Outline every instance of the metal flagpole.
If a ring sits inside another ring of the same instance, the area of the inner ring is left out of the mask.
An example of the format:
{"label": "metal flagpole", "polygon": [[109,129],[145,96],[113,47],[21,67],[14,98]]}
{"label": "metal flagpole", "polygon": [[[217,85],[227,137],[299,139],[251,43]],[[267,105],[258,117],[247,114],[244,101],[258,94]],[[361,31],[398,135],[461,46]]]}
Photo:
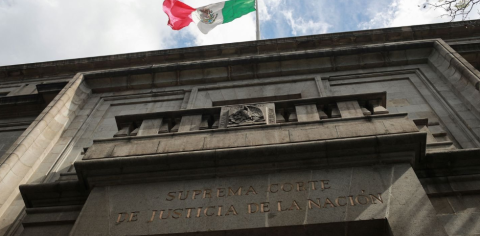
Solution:
{"label": "metal flagpole", "polygon": [[259,18],[259,14],[258,1],[260,0],[255,0],[256,8],[256,40],[260,40],[261,38],[260,29]]}

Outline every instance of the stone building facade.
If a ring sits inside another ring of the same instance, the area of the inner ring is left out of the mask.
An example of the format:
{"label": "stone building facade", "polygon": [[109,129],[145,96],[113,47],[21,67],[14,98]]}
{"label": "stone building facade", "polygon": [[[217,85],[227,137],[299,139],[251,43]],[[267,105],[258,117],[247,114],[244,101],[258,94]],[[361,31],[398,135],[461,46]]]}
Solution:
{"label": "stone building facade", "polygon": [[0,235],[327,235],[480,235],[480,29],[480,21],[469,21],[257,41],[0,67]]}

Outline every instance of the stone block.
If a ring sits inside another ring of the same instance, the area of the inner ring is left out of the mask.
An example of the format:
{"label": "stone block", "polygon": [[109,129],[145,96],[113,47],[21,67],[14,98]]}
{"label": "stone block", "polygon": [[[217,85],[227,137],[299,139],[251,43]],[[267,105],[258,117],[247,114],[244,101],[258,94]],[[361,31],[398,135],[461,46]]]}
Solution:
{"label": "stone block", "polygon": [[409,64],[417,64],[426,62],[432,52],[432,48],[417,48],[415,49],[408,49],[406,50],[406,54]]}
{"label": "stone block", "polygon": [[163,119],[161,118],[157,119],[143,120],[138,132],[137,136],[138,136],[157,135],[160,128],[162,124]]}
{"label": "stone block", "polygon": [[324,58],[317,58],[297,60],[285,61],[281,61],[281,67],[282,73],[283,75],[298,74],[299,71],[304,72],[302,73],[309,72],[318,72],[331,71],[332,69],[330,58],[326,57],[322,57]]}
{"label": "stone block", "polygon": [[210,115],[206,115],[202,116],[201,122],[199,126],[199,130],[205,130],[209,129],[209,123],[211,118]]}
{"label": "stone block", "polygon": [[200,130],[200,125],[202,122],[202,115],[195,115],[193,116],[184,116],[183,115],[182,120],[180,123],[179,132],[184,132]]}
{"label": "stone block", "polygon": [[317,108],[315,104],[310,104],[312,105],[298,105],[294,108],[296,108],[296,114],[299,122],[314,121],[320,120],[320,119]]}
{"label": "stone block", "polygon": [[268,125],[269,124],[275,124],[277,123],[276,120],[275,108],[269,107],[265,107],[266,112],[265,113],[266,116],[265,119]]}
{"label": "stone block", "polygon": [[453,192],[453,190],[449,183],[449,182],[447,177],[437,177],[435,178],[430,178],[420,179],[421,182],[427,194],[435,195],[436,194],[448,193]]}
{"label": "stone block", "polygon": [[236,80],[247,79],[251,79],[254,75],[255,73],[253,64],[247,64],[243,65],[235,65],[231,66],[231,79]]}
{"label": "stone block", "polygon": [[131,156],[146,155],[153,154],[157,153],[157,149],[159,145],[159,141],[153,140],[149,140],[147,141],[136,141],[122,144],[116,145],[112,152],[111,156],[114,157]]}
{"label": "stone block", "polygon": [[310,141],[319,140],[334,139],[339,137],[337,131],[334,126],[323,126],[325,127],[315,128],[293,129],[289,131],[290,135],[290,142],[297,142]]}
{"label": "stone block", "polygon": [[465,195],[457,194],[459,195],[450,196],[449,195],[448,200],[455,214],[463,214],[480,213],[480,195],[478,194]]}
{"label": "stone block", "polygon": [[368,68],[381,66],[385,64],[384,56],[380,53],[368,53],[366,54],[362,54],[361,57],[362,66]]}
{"label": "stone block", "polygon": [[347,70],[356,69],[360,68],[360,59],[359,55],[349,55],[347,56],[339,56],[335,57],[336,65],[336,67],[340,70]]}
{"label": "stone block", "polygon": [[341,114],[342,119],[343,118],[361,117],[365,116],[363,114],[363,112],[359,105],[358,101],[348,101],[344,102],[337,102],[337,106]]}
{"label": "stone block", "polygon": [[403,65],[407,64],[407,59],[406,52],[404,51],[389,51],[388,54],[389,65]]}
{"label": "stone block", "polygon": [[298,120],[298,119],[297,115],[296,110],[292,110],[294,109],[288,111],[288,122],[297,122]]}
{"label": "stone block", "polygon": [[128,81],[128,86],[133,89],[140,89],[149,88],[152,86],[153,78],[153,74],[149,73],[147,74],[141,74],[131,75]]}
{"label": "stone block", "polygon": [[157,87],[163,87],[176,85],[178,80],[177,78],[177,74],[174,70],[173,72],[161,72],[155,73],[154,80],[154,85]]}
{"label": "stone block", "polygon": [[338,133],[338,136],[341,138],[353,137],[366,136],[376,135],[377,131],[373,123],[366,123],[361,125],[357,124],[348,124],[336,125],[335,127]]}
{"label": "stone block", "polygon": [[427,133],[427,144],[434,143],[436,142],[436,140],[434,136],[432,134],[429,129],[426,125],[417,125],[417,129],[418,128],[420,132],[424,132]]}
{"label": "stone block", "polygon": [[205,138],[205,149],[229,148],[236,147],[246,146],[246,134],[227,134],[223,135],[219,135],[211,136]]}
{"label": "stone block", "polygon": [[276,123],[285,123],[286,121],[284,115],[285,114],[283,110],[276,110],[275,113],[276,117],[275,120],[276,118]]}
{"label": "stone block", "polygon": [[401,120],[402,119],[398,119],[394,120],[386,120],[382,121],[389,134],[398,133],[417,132],[418,132],[418,128],[416,126],[413,122],[413,121],[405,119]]}
{"label": "stone block", "polygon": [[[261,234],[252,235],[270,235],[297,234],[325,232],[331,233],[330,229],[340,229],[341,235],[361,233],[367,235],[384,235],[383,228],[365,221],[379,220],[390,225],[393,235],[446,235],[435,216],[435,212],[413,171],[408,165],[387,165],[374,167],[361,167],[321,170],[315,170],[229,177],[213,176],[205,179],[168,181],[160,183],[146,183],[131,185],[117,185],[106,188],[96,187],[90,195],[70,235],[90,235],[98,232],[104,235],[128,235],[132,234],[157,235],[216,232],[220,235],[245,235],[243,230],[251,229],[266,230]],[[372,228],[382,231],[373,234],[365,228]],[[326,231],[314,231],[319,227],[330,230]],[[281,230],[280,226],[298,228]],[[329,227],[332,223],[342,227]],[[222,233],[229,230],[230,234]]]}
{"label": "stone block", "polygon": [[30,166],[26,166],[22,161],[17,161],[15,165],[11,168],[11,170],[15,175],[20,176],[25,176],[31,168]]}
{"label": "stone block", "polygon": [[370,111],[367,109],[362,107],[361,109],[364,116],[370,116],[372,114],[371,111]]}
{"label": "stone block", "polygon": [[222,107],[219,119],[219,127],[220,129],[225,128],[227,128],[228,124],[229,115],[230,109],[227,108],[229,107]]}
{"label": "stone block", "polygon": [[185,139],[185,146],[184,144],[182,151],[196,151],[203,150],[204,148],[206,136],[204,135],[196,135],[192,137],[187,138],[189,139]]}
{"label": "stone block", "polygon": [[281,75],[281,66],[280,62],[270,62],[266,63],[259,63],[257,66],[257,73],[263,77],[270,76],[276,76]]}
{"label": "stone block", "polygon": [[480,189],[480,175],[467,175],[463,176],[452,176],[447,179],[449,179],[448,181],[453,191],[459,192],[463,192],[463,191],[467,192],[472,191],[476,191]]}
{"label": "stone block", "polygon": [[90,215],[93,217],[87,217],[87,219],[83,219],[75,224],[70,235],[89,235],[93,228],[96,235],[109,235],[109,221],[99,220],[101,218],[110,219],[109,208],[109,198],[108,191],[106,187],[97,187],[92,190],[86,203],[83,208],[79,218],[85,215]]}
{"label": "stone block", "polygon": [[341,114],[339,109],[336,107],[332,107],[331,110],[331,118],[341,118]]}
{"label": "stone block", "polygon": [[273,144],[288,143],[290,140],[288,131],[283,131],[279,130],[277,131],[261,131],[251,132],[247,133],[246,138],[246,142],[247,146],[268,145]]}
{"label": "stone block", "polygon": [[100,158],[109,157],[111,156],[114,148],[115,148],[115,144],[111,143],[96,143],[91,147],[89,148],[85,155],[84,160]]}
{"label": "stone block", "polygon": [[203,70],[201,69],[192,69],[190,70],[180,70],[179,75],[179,80],[180,80],[182,84],[198,84],[202,82],[203,80]]}
{"label": "stone block", "polygon": [[443,224],[446,230],[449,235],[476,235],[480,234],[480,226],[478,223],[480,220],[480,214],[476,213],[471,214],[450,214],[442,215],[438,216],[439,219]]}
{"label": "stone block", "polygon": [[228,79],[228,72],[227,67],[217,67],[215,68],[205,68],[204,71],[204,78],[210,82],[223,81]]}
{"label": "stone block", "polygon": [[329,118],[327,114],[321,109],[318,109],[318,111],[320,119],[328,119]]}
{"label": "stone block", "polygon": [[432,204],[435,209],[437,214],[441,215],[446,214],[454,214],[454,211],[452,207],[449,202],[447,197],[431,197],[430,200]]}
{"label": "stone block", "polygon": [[414,171],[410,165],[406,164],[404,165],[400,165],[393,170],[392,186],[390,192],[393,197],[390,201],[388,219],[390,227],[394,235],[447,235],[444,226],[437,220],[435,210],[427,196],[421,184],[416,177]]}
{"label": "stone block", "polygon": [[159,129],[158,134],[169,133],[169,124],[166,120],[165,122],[162,122],[162,124]]}

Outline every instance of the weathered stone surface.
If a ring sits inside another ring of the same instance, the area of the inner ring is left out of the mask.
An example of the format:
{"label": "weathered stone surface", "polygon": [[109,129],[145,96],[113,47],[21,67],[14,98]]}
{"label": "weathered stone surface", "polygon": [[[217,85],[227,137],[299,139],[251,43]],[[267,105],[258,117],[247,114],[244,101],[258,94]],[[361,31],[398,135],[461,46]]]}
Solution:
{"label": "weathered stone surface", "polygon": [[389,206],[388,218],[390,227],[394,235],[447,235],[447,234],[443,226],[437,219],[435,210],[429,200],[415,174],[412,168],[404,164],[392,172],[391,199]]}
{"label": "weathered stone surface", "polygon": [[444,224],[447,231],[448,235],[475,235],[480,233],[480,228],[478,223],[480,219],[480,213],[472,213],[470,214],[447,214],[438,216],[439,220]]}
{"label": "weathered stone surface", "polygon": [[[213,221],[208,220],[213,208],[201,208],[199,221],[175,220],[177,224],[159,222],[161,227],[128,227],[132,234],[149,235],[158,229],[195,234],[195,229],[203,230],[203,235],[314,235],[327,232],[337,235],[388,235],[384,230],[391,229],[390,235],[443,235],[442,226],[437,224],[431,206],[414,173],[407,164],[389,168],[389,164],[410,163],[421,178],[443,176],[448,184],[423,184],[449,235],[478,235],[477,181],[471,176],[480,173],[477,150],[461,150],[480,147],[480,105],[477,38],[480,34],[470,25],[478,21],[463,22],[280,39],[131,54],[5,67],[0,67],[0,97],[6,90],[9,96],[0,98],[2,106],[16,104],[7,112],[0,111],[0,124],[7,116],[38,113],[44,107],[21,105],[27,102],[53,101],[32,125],[11,144],[0,142],[0,151],[5,153],[0,162],[0,236],[9,230],[23,206],[16,187],[20,183],[64,183],[66,178],[57,179],[59,175],[78,175],[81,184],[92,190],[91,198],[103,198],[122,188],[127,190],[113,197],[120,207],[163,206],[155,194],[176,183],[179,189],[213,188],[224,180],[233,185],[263,186],[270,181],[290,181],[296,189],[282,195],[282,204],[297,198],[315,196],[306,190],[303,194],[293,182],[316,177],[337,179],[335,187],[321,192],[345,197],[331,203],[324,202],[319,214],[305,205],[293,206],[292,210],[275,213],[275,205],[261,215],[262,202],[279,201],[277,195],[263,193],[236,201],[244,207],[251,203],[259,204],[259,211],[243,218],[214,217]],[[253,126],[229,125],[229,118],[238,111],[179,114],[179,110],[202,108],[211,111],[227,105],[271,103],[283,100],[289,100],[278,107],[264,107],[263,121]],[[25,234],[45,235],[68,234],[63,218],[71,224],[73,218],[60,217],[47,226],[38,226],[53,215],[30,215],[23,221]],[[351,203],[349,197],[362,194],[364,183],[387,192],[388,206],[360,207],[339,206]],[[57,192],[51,186],[44,191],[22,194],[28,206],[32,196],[40,206],[72,203],[72,193]],[[131,120],[135,125],[121,134],[131,136],[112,139],[117,130],[115,117],[133,114],[137,117],[164,111],[173,111],[161,123],[148,121],[159,117]],[[86,79],[82,83],[72,82],[56,97],[46,93],[48,86],[34,84],[46,81],[70,81],[77,72]],[[113,209],[109,201],[100,200],[86,205],[84,219],[116,217],[110,214],[96,215],[95,211],[108,211]],[[388,113],[407,113],[410,119],[428,118],[430,127],[443,127],[421,133],[406,115],[382,116]],[[365,95],[384,91],[389,95],[364,99],[335,99],[332,95]],[[299,99],[323,98],[327,102],[309,107]],[[91,220],[84,227],[107,229],[111,225]],[[140,221],[130,214],[116,229]],[[189,208],[187,200],[167,206]],[[274,113],[276,109],[285,111],[283,118]],[[0,127],[1,135],[12,127]],[[426,141],[429,154],[425,156]],[[90,146],[85,156],[83,149]],[[341,170],[335,168],[356,166]]]}
{"label": "weathered stone surface", "polygon": [[182,117],[181,124],[180,122],[179,132],[184,132],[200,130],[200,126],[202,121],[202,115],[194,115],[192,116],[186,116]]}
{"label": "weathered stone surface", "polygon": [[359,105],[357,101],[349,101],[345,102],[339,102],[338,101],[337,106],[341,114],[342,119],[343,118],[360,117],[364,117],[363,112]]}
{"label": "weathered stone surface", "polygon": [[317,108],[315,104],[311,104],[313,105],[306,105],[296,106],[296,115],[298,119],[299,122],[311,121],[315,121],[320,120],[319,114]]}
{"label": "weathered stone surface", "polygon": [[138,132],[138,136],[157,135],[159,131],[162,124],[163,119],[154,119],[152,120],[144,120],[141,125]]}
{"label": "weathered stone surface", "polygon": [[[185,151],[185,147],[189,147],[189,151],[195,151],[249,146],[253,144],[258,145],[276,144],[302,142],[324,140],[342,138],[363,137],[367,136],[418,132],[416,125],[410,120],[406,119],[402,114],[382,117],[381,116],[375,117],[372,122],[366,118],[361,117],[351,120],[327,120],[317,123],[308,123],[304,124],[292,123],[288,125],[280,126],[275,126],[265,125],[258,128],[253,128],[239,133],[235,130],[213,130],[209,132],[200,131],[189,134],[161,136],[143,138],[139,137],[131,139],[118,140],[114,139],[95,143],[86,153],[84,160],[102,158],[141,155],[148,153],[155,153],[147,150],[154,150],[154,147],[160,143],[156,153],[161,153],[180,152]],[[272,138],[269,136],[275,137],[281,133],[282,138]],[[288,137],[283,136],[288,133]],[[312,115],[318,115],[318,112]]]}
{"label": "weathered stone surface", "polygon": [[[78,75],[71,80],[52,102],[40,115],[24,133],[18,139],[4,156],[0,157],[2,167],[6,164],[7,168],[0,168],[0,187],[2,190],[0,197],[0,216],[7,212],[13,203],[18,193],[18,186],[23,183],[27,182],[36,170],[41,162],[59,139],[64,130],[67,135],[67,128],[72,122],[81,105],[84,103],[90,91],[86,86],[82,75]],[[75,133],[71,129],[69,133]]]}
{"label": "weathered stone surface", "polygon": [[[446,235],[442,227],[436,219],[435,212],[413,171],[408,165],[386,166],[306,171],[241,177],[209,179],[194,181],[176,181],[164,183],[141,184],[95,188],[91,194],[70,235],[82,235],[96,233],[119,235],[140,234],[148,235],[244,229],[265,228],[284,226],[325,224],[337,222],[351,222],[360,220],[387,219],[394,235]],[[415,205],[423,208],[420,213]],[[421,221],[426,219],[430,220],[426,224]],[[103,208],[95,208],[100,203]]]}

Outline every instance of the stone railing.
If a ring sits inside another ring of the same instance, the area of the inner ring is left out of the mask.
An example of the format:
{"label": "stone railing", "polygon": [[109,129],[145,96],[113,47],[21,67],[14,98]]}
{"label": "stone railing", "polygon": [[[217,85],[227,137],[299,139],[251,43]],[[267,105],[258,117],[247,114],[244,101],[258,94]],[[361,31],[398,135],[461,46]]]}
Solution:
{"label": "stone railing", "polygon": [[328,119],[350,118],[384,114],[388,114],[386,107],[386,93],[375,93],[307,99],[298,99],[252,104],[233,105],[227,106],[197,109],[191,109],[174,111],[128,115],[115,117],[119,131],[113,137],[141,136],[145,136],[169,133],[184,132],[214,129],[225,129],[237,127],[244,127],[256,125],[267,125],[296,122],[301,122],[316,121]]}
{"label": "stone railing", "polygon": [[137,181],[159,181],[224,176],[235,174],[265,173],[271,171],[288,170],[299,167],[316,168],[407,162],[416,167],[425,155],[427,134],[419,131],[416,124],[405,113],[385,114],[386,93],[372,93],[344,96],[338,96],[309,99],[298,99],[243,105],[230,105],[208,108],[119,116],[116,119],[120,131],[114,138],[93,140],[93,145],[86,149],[82,160],[75,163],[75,169],[79,180],[87,186],[102,185],[121,180],[133,183]]}

